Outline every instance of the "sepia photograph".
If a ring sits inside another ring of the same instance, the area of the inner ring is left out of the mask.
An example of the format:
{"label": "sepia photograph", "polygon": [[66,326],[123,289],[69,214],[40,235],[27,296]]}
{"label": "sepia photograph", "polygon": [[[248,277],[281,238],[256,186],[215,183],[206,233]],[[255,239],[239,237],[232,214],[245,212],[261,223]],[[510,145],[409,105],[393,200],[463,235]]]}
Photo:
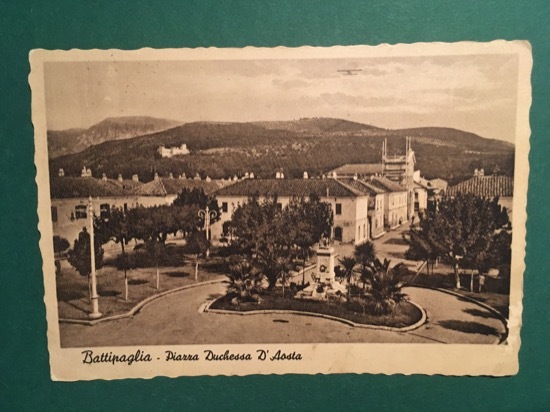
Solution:
{"label": "sepia photograph", "polygon": [[531,49],[526,41],[497,41],[490,43],[435,43],[370,46],[218,49],[32,51],[30,56],[33,122],[35,133],[38,198],[51,371],[54,380],[120,379],[132,377],[306,373],[405,373],[503,376],[517,373],[525,248],[526,199],[528,174]]}

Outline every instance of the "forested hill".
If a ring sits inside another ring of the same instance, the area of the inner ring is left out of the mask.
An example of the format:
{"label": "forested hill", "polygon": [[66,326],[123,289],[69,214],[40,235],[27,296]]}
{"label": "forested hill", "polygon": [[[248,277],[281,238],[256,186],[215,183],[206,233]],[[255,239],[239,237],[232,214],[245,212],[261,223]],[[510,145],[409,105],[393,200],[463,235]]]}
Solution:
{"label": "forested hill", "polygon": [[125,139],[165,130],[180,125],[180,122],[143,116],[129,116],[127,117],[117,117],[107,118],[87,129],[71,129],[63,131],[48,131],[48,147],[50,159],[68,154],[77,153],[91,146],[107,141]]}
{"label": "forested hill", "polygon": [[[474,134],[454,129],[436,127],[398,130],[389,130],[338,119],[317,118],[283,122],[224,123],[220,122],[201,122],[189,123],[159,132],[122,140],[104,142],[90,147],[79,153],[64,156],[50,160],[50,172],[55,173],[62,167],[67,175],[78,175],[84,165],[92,169],[94,176],[99,177],[104,173],[109,177],[115,177],[120,173],[126,178],[137,172],[142,180],[151,180],[155,171],[162,175],[168,174],[194,176],[197,172],[203,177],[221,178],[252,172],[259,177],[271,177],[277,171],[282,169],[287,177],[301,177],[304,170],[311,175],[317,175],[347,163],[380,162],[383,139],[388,138],[388,154],[404,153],[406,136],[411,136],[418,167],[427,178],[440,177],[454,183],[471,176],[474,168],[484,168],[491,172],[497,165],[501,172],[509,175],[513,173],[514,148],[512,144],[497,140],[483,138]],[[157,153],[158,145],[177,146],[186,143],[192,154],[170,158],[161,158]]]}

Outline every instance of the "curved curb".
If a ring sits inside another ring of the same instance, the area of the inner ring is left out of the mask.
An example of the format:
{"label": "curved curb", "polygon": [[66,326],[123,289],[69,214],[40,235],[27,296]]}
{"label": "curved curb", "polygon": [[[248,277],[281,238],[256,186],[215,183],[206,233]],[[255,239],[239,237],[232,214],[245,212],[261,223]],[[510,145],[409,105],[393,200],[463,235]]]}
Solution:
{"label": "curved curb", "polygon": [[270,309],[250,311],[234,311],[219,309],[210,309],[210,306],[222,297],[208,301],[203,304],[199,310],[201,312],[217,314],[238,315],[242,316],[247,315],[276,314],[288,314],[315,317],[340,322],[352,327],[387,331],[396,332],[408,332],[416,329],[423,325],[427,320],[427,313],[423,308],[411,300],[407,301],[417,308],[421,313],[421,319],[412,325],[406,326],[402,328],[376,325],[362,324],[356,323],[349,320],[329,315],[312,312],[278,309]]}
{"label": "curved curb", "polygon": [[118,320],[128,318],[133,316],[149,303],[164,296],[184,290],[206,285],[219,283],[223,283],[226,279],[219,279],[182,286],[177,288],[171,289],[149,297],[141,301],[128,312],[121,314],[93,320],[88,320],[70,319],[60,318],[58,323],[78,324],[92,326],[99,323]]}
{"label": "curved curb", "polygon": [[505,342],[509,334],[508,321],[499,311],[489,305],[470,297],[457,292],[441,288],[419,285],[409,285],[405,287],[407,287],[428,289],[437,291],[451,295],[457,297],[464,299],[481,307],[487,310],[496,316],[503,324],[505,329],[505,333],[501,337],[497,338],[497,342],[499,345]]}

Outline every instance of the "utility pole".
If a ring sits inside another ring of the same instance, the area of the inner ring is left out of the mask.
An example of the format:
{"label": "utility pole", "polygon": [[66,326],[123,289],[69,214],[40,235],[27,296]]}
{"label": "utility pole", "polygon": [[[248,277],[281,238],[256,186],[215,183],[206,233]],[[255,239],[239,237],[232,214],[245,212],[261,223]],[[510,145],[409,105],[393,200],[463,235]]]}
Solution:
{"label": "utility pole", "polygon": [[[203,220],[204,218],[204,224],[205,236],[208,241],[210,241],[210,220],[216,218],[218,213],[214,210],[210,210],[208,206],[205,207],[207,208],[199,210],[198,214]],[[209,255],[209,248],[206,252],[206,256],[208,259]]]}
{"label": "utility pole", "polygon": [[92,302],[92,311],[89,315],[90,318],[95,319],[99,318],[103,315],[99,312],[98,305],[97,282],[96,278],[95,255],[94,230],[94,212],[93,207],[92,198],[90,195],[88,206],[88,213],[90,229],[90,249],[91,257],[90,255],[91,269],[90,275],[91,277],[91,282],[92,294],[91,298]]}

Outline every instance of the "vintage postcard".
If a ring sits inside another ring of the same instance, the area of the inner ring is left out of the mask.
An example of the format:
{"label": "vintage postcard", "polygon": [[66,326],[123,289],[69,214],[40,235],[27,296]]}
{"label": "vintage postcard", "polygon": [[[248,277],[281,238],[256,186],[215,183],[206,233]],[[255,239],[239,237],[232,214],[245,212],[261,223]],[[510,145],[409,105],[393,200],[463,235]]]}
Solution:
{"label": "vintage postcard", "polygon": [[432,43],[371,46],[219,49],[31,51],[32,118],[35,135],[39,222],[52,379],[61,381],[213,375],[352,373],[475,375],[503,376],[518,373],[524,261],[532,61],[530,44],[523,41],[496,41],[488,43]]}

